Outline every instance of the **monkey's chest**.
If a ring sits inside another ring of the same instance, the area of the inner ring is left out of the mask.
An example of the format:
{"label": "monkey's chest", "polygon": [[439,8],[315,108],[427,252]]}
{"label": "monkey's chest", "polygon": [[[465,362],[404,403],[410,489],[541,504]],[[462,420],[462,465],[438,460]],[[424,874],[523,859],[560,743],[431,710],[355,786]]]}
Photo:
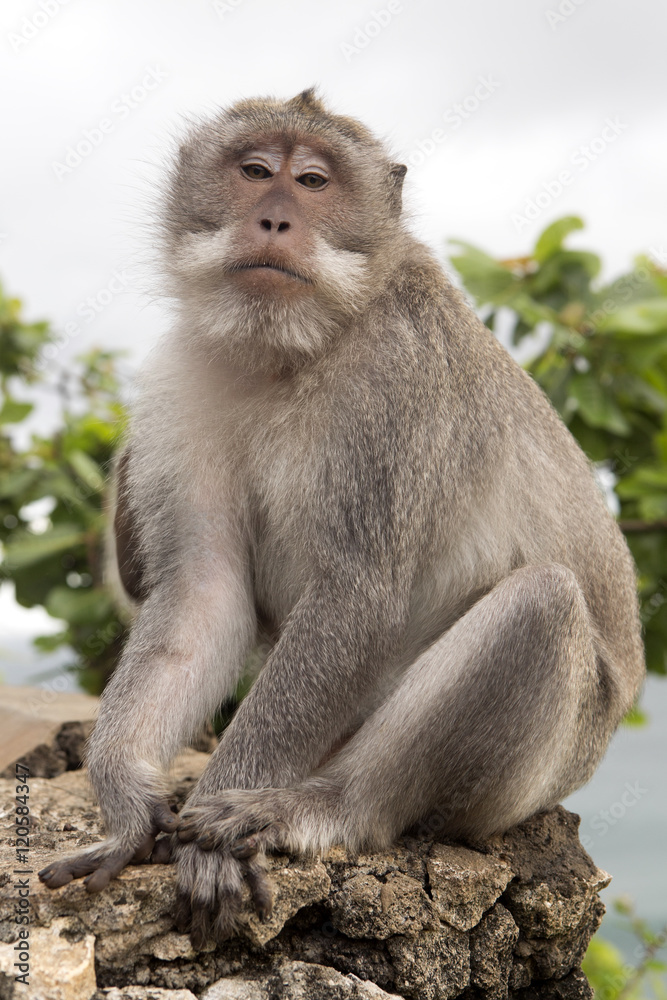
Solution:
{"label": "monkey's chest", "polygon": [[282,461],[277,453],[264,467],[262,473],[254,478],[249,498],[250,554],[253,589],[257,610],[272,628],[279,628],[303,592],[314,571],[313,561],[317,528],[315,523],[316,493],[313,487],[314,470],[305,468],[303,463],[294,460]]}

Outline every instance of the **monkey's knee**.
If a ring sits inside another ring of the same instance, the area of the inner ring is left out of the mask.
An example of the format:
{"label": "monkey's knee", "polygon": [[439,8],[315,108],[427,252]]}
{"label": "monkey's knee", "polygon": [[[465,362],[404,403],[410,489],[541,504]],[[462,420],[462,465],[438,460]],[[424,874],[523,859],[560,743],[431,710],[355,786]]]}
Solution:
{"label": "monkey's knee", "polygon": [[510,588],[519,599],[522,605],[528,610],[538,611],[546,608],[553,612],[559,610],[567,612],[573,609],[585,612],[586,606],[582,591],[574,572],[564,565],[555,563],[522,567],[513,572],[500,586]]}
{"label": "monkey's knee", "polygon": [[547,661],[570,669],[574,662],[589,666],[595,659],[592,623],[583,593],[575,575],[569,568],[559,564],[548,564],[541,566],[529,566],[517,570],[499,586],[494,594],[500,606],[494,610],[501,612],[495,619],[491,615],[491,627],[495,629],[504,657],[520,662],[527,668]]}

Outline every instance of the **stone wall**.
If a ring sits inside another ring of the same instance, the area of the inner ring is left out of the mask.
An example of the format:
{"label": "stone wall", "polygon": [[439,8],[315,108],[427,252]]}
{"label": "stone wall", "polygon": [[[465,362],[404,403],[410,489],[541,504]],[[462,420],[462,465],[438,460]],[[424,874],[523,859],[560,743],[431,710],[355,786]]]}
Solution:
{"label": "stone wall", "polygon": [[[29,992],[13,983],[16,891],[13,800],[15,781],[0,780],[3,819],[0,864],[0,1000],[30,996],[31,1000],[167,1000],[270,1000],[296,998],[347,1000],[396,996],[418,1000],[533,1000],[589,998],[592,993],[579,967],[585,950],[605,911],[597,895],[610,878],[595,866],[578,841],[578,818],[561,807],[539,815],[483,845],[469,846],[405,837],[389,851],[352,857],[337,847],[322,859],[272,858],[275,906],[270,922],[261,923],[248,905],[239,937],[222,946],[195,953],[187,937],[176,932],[172,920],[175,885],[172,867],[143,865],[128,869],[100,895],[89,896],[77,882],[51,892],[40,884],[35,873],[50,860],[88,845],[100,837],[99,816],[83,770],[30,781],[31,833],[31,984]],[[179,760],[174,774],[178,797],[182,800],[203,768],[207,755],[188,750]]]}

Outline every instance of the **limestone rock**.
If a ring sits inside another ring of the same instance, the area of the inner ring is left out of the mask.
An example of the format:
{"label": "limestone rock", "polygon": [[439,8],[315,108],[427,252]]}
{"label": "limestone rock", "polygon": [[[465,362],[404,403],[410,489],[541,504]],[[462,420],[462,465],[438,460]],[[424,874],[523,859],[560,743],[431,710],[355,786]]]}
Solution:
{"label": "limestone rock", "polygon": [[[578,843],[577,818],[560,807],[535,817],[476,849],[407,836],[385,851],[352,855],[337,846],[320,859],[272,857],[269,866],[275,889],[274,912],[268,923],[258,921],[247,891],[239,935],[217,947],[212,942],[198,952],[174,925],[175,873],[172,867],[146,864],[128,868],[100,894],[90,896],[77,881],[52,892],[38,882],[36,872],[55,857],[73,853],[101,838],[100,818],[84,771],[67,771],[52,779],[30,778],[30,843],[28,857],[31,909],[30,943],[33,983],[49,982],[28,1000],[59,1000],[66,983],[66,1000],[180,1000],[326,998],[353,1000],[398,996],[411,1000],[503,1000],[509,995],[515,1000],[589,1000],[579,961],[604,909],[596,893],[607,881]],[[11,974],[17,892],[14,810],[15,780],[0,780],[0,943],[0,998],[18,1000]],[[182,803],[209,758],[190,749],[178,758],[173,771],[173,798]]]}
{"label": "limestone rock", "polygon": [[513,962],[513,950],[519,935],[519,929],[508,910],[497,902],[472,931],[470,937],[471,963],[471,983],[480,989],[487,1000],[504,1000],[508,997],[509,985],[509,978]]}
{"label": "limestone rock", "polygon": [[21,998],[26,996],[33,1000],[90,1000],[96,990],[94,959],[95,937],[89,933],[73,941],[68,933],[67,919],[54,920],[49,927],[31,929],[28,948],[29,958],[27,963],[29,975],[28,988],[14,983],[14,976],[25,971],[19,967],[18,973],[15,967],[18,957],[13,944],[0,944],[0,996]]}
{"label": "limestone rock", "polygon": [[485,911],[491,907],[501,895],[513,876],[513,871],[505,861],[458,846],[433,844],[427,864],[433,899],[440,916],[458,930],[469,930],[477,924]]}
{"label": "limestone rock", "polygon": [[593,1000],[593,991],[584,974],[581,970],[576,970],[562,979],[545,982],[536,982],[530,987],[517,994],[517,1000]]}
{"label": "limestone rock", "polygon": [[398,872],[388,874],[383,882],[371,874],[355,874],[345,882],[340,890],[333,895],[330,903],[333,923],[338,930],[353,938],[373,938],[381,940],[395,934],[415,933],[428,926],[435,928],[438,922],[433,906],[420,882]]}
{"label": "limestone rock", "polygon": [[113,987],[96,992],[92,1000],[198,1000],[189,990],[165,990],[160,988],[136,986],[121,988]]}
{"label": "limestone rock", "polygon": [[[599,926],[605,910],[597,894],[610,883],[611,877],[595,865],[580,843],[578,837],[579,818],[560,806],[547,814],[538,814],[496,839],[491,846],[507,857],[516,875],[503,896],[503,902],[512,915],[521,932],[516,950],[532,978],[547,979],[565,977],[573,967],[580,964],[591,936]],[[546,815],[550,818],[548,823],[543,822]]]}
{"label": "limestone rock", "polygon": [[448,1000],[459,995],[470,982],[470,949],[468,937],[465,933],[443,924],[437,931],[425,931],[413,938],[398,936],[389,939],[388,948],[396,969],[396,989],[423,1000]]}
{"label": "limestone rock", "polygon": [[271,1000],[278,996],[283,1000],[402,1000],[394,994],[389,994],[371,982],[361,980],[352,974],[345,975],[328,967],[300,962],[286,962],[268,974],[256,980],[251,980],[235,977],[220,981],[213,985],[202,994],[201,1000]]}
{"label": "limestone rock", "polygon": [[254,945],[261,946],[277,936],[289,919],[304,907],[328,898],[331,882],[325,867],[320,860],[302,859],[293,863],[286,857],[272,859],[272,869],[271,878],[274,888],[274,901],[272,915],[268,921],[262,922],[252,908],[248,907],[243,916],[242,934]]}

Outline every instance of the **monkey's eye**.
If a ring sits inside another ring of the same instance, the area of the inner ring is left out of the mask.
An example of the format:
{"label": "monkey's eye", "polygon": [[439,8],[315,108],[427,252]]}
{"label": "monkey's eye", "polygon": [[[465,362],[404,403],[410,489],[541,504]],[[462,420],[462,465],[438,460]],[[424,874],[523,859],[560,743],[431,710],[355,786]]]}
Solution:
{"label": "monkey's eye", "polygon": [[317,189],[323,187],[329,179],[319,174],[310,172],[302,175],[297,178],[297,181],[305,187],[311,189]]}
{"label": "monkey's eye", "polygon": [[243,173],[249,178],[253,180],[258,180],[265,179],[272,176],[270,171],[264,166],[258,163],[248,163],[241,166]]}

